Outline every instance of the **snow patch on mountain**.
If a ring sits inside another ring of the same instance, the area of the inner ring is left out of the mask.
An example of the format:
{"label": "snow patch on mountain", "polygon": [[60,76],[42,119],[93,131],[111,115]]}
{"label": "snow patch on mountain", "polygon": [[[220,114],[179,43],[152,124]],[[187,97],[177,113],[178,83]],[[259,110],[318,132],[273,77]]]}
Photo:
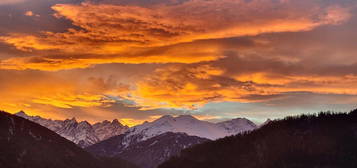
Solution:
{"label": "snow patch on mountain", "polygon": [[226,131],[227,135],[234,135],[242,132],[249,131],[253,130],[257,128],[257,125],[251,121],[247,119],[243,118],[238,118],[227,121],[222,122],[215,124]]}

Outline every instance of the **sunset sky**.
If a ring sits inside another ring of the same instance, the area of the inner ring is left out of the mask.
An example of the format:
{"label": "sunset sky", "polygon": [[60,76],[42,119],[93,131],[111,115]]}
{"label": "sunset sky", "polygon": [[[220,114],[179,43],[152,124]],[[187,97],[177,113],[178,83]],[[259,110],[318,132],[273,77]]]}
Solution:
{"label": "sunset sky", "polygon": [[239,117],[245,117],[259,123],[269,118],[280,118],[285,116],[324,110],[347,111],[357,107],[357,0],[351,0],[0,0],[0,109],[13,113],[23,110],[29,114],[55,119],[75,118],[92,122],[116,118],[130,126],[155,119],[162,115],[191,114],[202,120],[219,121]]}

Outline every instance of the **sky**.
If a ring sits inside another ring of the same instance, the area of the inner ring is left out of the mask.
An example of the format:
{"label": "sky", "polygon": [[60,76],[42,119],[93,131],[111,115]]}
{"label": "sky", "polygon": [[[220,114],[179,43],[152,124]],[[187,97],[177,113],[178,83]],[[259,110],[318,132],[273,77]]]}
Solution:
{"label": "sky", "polygon": [[199,119],[216,122],[239,117],[244,117],[256,122],[288,116],[329,110],[337,112],[347,111],[357,108],[357,1],[353,0],[55,0],[0,0],[0,109],[13,113],[23,110],[29,114],[55,119],[75,118],[92,122],[117,118],[123,123],[131,126],[156,119],[163,115],[191,114]]}

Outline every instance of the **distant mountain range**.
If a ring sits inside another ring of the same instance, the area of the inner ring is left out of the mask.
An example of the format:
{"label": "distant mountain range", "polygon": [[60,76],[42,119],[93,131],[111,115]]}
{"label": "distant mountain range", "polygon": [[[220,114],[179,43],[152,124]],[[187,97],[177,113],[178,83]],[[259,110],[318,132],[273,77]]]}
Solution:
{"label": "distant mountain range", "polygon": [[[0,168],[7,168],[64,168],[134,168],[133,163],[142,168],[235,168],[239,167],[260,168],[304,168],[308,167],[323,168],[357,168],[357,109],[349,113],[341,113],[337,114],[323,113],[316,115],[305,115],[266,122],[259,128],[249,120],[241,118],[219,123],[212,123],[199,120],[191,116],[185,115],[175,117],[169,116],[164,116],[152,122],[148,122],[128,129],[125,133],[108,138],[95,144],[87,147],[84,150],[66,138],[62,137],[51,130],[79,130],[83,129],[88,131],[88,124],[95,130],[94,126],[99,128],[96,132],[106,132],[98,135],[106,135],[107,126],[113,124],[118,125],[117,121],[111,122],[100,122],[104,125],[91,125],[84,121],[79,123],[74,120],[54,121],[36,117],[30,117],[22,113],[14,115],[0,111]],[[42,122],[43,126],[29,120]],[[18,116],[27,116],[28,120]]]}
{"label": "distant mountain range", "polygon": [[104,140],[114,136],[122,134],[127,131],[129,127],[122,125],[116,118],[112,122],[105,120],[106,121],[96,123],[92,125],[86,121],[77,122],[75,118],[63,120],[56,120],[46,119],[39,116],[28,116],[25,112],[21,111],[21,112],[14,114],[39,124],[50,129],[51,130],[82,147],[86,147]]}
{"label": "distant mountain range", "polygon": [[258,126],[247,119],[239,118],[218,123],[213,123],[199,120],[192,116],[188,115],[182,115],[175,117],[167,115],[151,122],[146,122],[140,125],[129,128],[119,123],[118,120],[100,122],[92,125],[86,121],[77,122],[75,118],[64,120],[55,120],[47,119],[37,116],[32,116],[26,115],[23,111],[15,114],[16,115],[37,123],[57,133],[63,137],[77,144],[96,156],[103,157],[108,157],[120,160],[123,159],[134,163],[142,168],[154,168],[171,157],[179,155],[181,150],[197,144],[256,129]]}
{"label": "distant mountain range", "polygon": [[129,128],[129,127],[123,125],[116,119],[111,122],[107,121],[99,122],[92,125],[86,121],[77,122],[75,118],[63,120],[56,120],[46,119],[39,116],[30,116],[22,111],[15,114],[16,115],[37,123],[48,128],[69,140],[77,144],[82,147],[87,147],[112,137],[126,133],[122,145],[126,147],[132,143],[136,143],[156,136],[168,132],[185,133],[189,135],[196,136],[213,140],[240,133],[240,132],[249,131],[257,128],[257,125],[245,118],[239,118],[218,123],[213,123],[199,120],[189,115],[181,115],[177,117],[166,115],[152,122],[146,122],[140,125]]}
{"label": "distant mountain range", "polygon": [[134,162],[139,166],[143,168],[154,168],[171,157],[179,154],[181,150],[200,143],[247,131],[250,131],[258,127],[254,123],[246,119],[240,118],[218,123],[217,124],[199,120],[189,115],[182,115],[176,117],[168,116],[164,116],[152,122],[148,122],[131,128],[124,134],[116,136],[86,148],[91,153],[102,156],[122,158],[129,161]]}
{"label": "distant mountain range", "polygon": [[197,145],[191,148],[185,149],[181,152],[179,156],[174,157],[160,165],[158,168],[255,168],[357,168],[357,109],[351,112],[343,114],[320,113],[319,115],[304,115],[296,117],[290,117],[280,120],[267,122],[260,128],[253,131]]}
{"label": "distant mountain range", "polygon": [[4,112],[0,111],[0,167],[3,168],[134,168],[135,166],[118,158],[114,159],[108,158],[103,158],[95,157],[82,149],[72,142],[60,136],[51,130],[29,120]]}
{"label": "distant mountain range", "polygon": [[156,136],[166,132],[178,132],[185,133],[192,136],[196,136],[213,140],[227,136],[234,135],[242,132],[249,131],[256,129],[257,125],[252,122],[248,120],[243,118],[239,118],[219,123],[213,123],[206,121],[199,120],[192,116],[188,115],[182,115],[175,117],[170,116],[166,115],[152,122],[147,122],[143,124],[133,127],[129,128],[125,135],[122,145],[126,146],[130,146],[132,143],[136,143]]}

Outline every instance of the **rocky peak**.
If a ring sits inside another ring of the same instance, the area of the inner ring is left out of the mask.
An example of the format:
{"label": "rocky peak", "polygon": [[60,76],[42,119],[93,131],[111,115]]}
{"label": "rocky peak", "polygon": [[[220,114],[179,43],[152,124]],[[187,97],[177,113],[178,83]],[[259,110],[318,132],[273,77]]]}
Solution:
{"label": "rocky peak", "polygon": [[76,118],[74,117],[69,121],[73,122],[77,122]]}
{"label": "rocky peak", "polygon": [[216,124],[220,127],[224,129],[229,133],[232,135],[247,131],[253,130],[257,128],[257,125],[251,121],[245,118],[236,118],[234,119],[218,123]]}
{"label": "rocky peak", "polygon": [[17,113],[14,114],[21,117],[27,117],[28,116],[25,112],[21,110],[22,111],[20,111]]}
{"label": "rocky peak", "polygon": [[42,118],[39,116],[28,116],[25,112],[21,111],[15,114],[18,116],[30,120],[50,129],[65,138],[77,144],[82,147],[85,147],[93,144],[105,139],[124,133],[128,128],[127,126],[123,126],[118,120],[114,120],[111,122],[107,120],[91,125],[89,122],[85,121],[78,122],[76,118],[74,117],[70,119],[62,120],[54,120]]}
{"label": "rocky peak", "polygon": [[103,120],[105,121],[99,123],[103,124],[106,125],[106,124],[110,124],[111,122],[107,120]]}
{"label": "rocky peak", "polygon": [[122,127],[125,126],[121,124],[118,120],[119,119],[115,119],[110,123],[113,125],[118,125]]}
{"label": "rocky peak", "polygon": [[82,121],[78,123],[78,127],[83,128],[92,128],[92,125],[86,121]]}
{"label": "rocky peak", "polygon": [[268,118],[265,122],[260,125],[260,127],[261,127],[270,123],[271,121],[272,123],[272,120]]}
{"label": "rocky peak", "polygon": [[67,119],[63,121],[63,127],[67,127],[68,128],[66,129],[71,128],[77,127],[78,123],[75,118],[71,118],[73,119]]}

